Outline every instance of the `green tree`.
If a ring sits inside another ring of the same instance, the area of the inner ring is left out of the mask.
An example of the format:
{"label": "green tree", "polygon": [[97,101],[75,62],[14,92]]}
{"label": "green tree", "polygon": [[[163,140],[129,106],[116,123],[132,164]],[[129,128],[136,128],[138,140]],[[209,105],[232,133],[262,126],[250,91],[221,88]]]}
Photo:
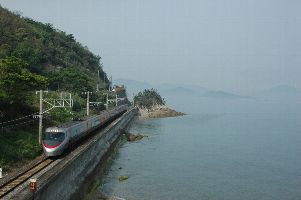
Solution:
{"label": "green tree", "polygon": [[71,68],[67,68],[65,69],[61,69],[57,72],[50,73],[49,76],[49,88],[53,90],[57,90],[58,89],[73,92],[80,93],[84,91],[91,91],[93,90],[93,86],[96,85],[87,75],[80,71],[76,69]]}
{"label": "green tree", "polygon": [[153,89],[146,89],[142,92],[140,92],[134,97],[135,105],[139,106],[140,107],[146,108],[150,108],[156,105],[165,105],[165,101],[156,90],[152,88]]}
{"label": "green tree", "polygon": [[22,59],[27,61],[29,65],[29,66],[33,66],[38,64],[42,58],[42,55],[39,49],[34,49],[30,43],[30,42],[26,40],[21,42],[20,42],[15,49],[13,53],[14,56]]}
{"label": "green tree", "polygon": [[4,59],[0,59],[0,95],[4,101],[0,102],[0,103],[4,103],[20,105],[24,102],[24,98],[27,96],[29,91],[46,88],[47,83],[47,79],[43,76],[32,73],[28,70],[28,64],[19,58],[13,57],[8,57]]}

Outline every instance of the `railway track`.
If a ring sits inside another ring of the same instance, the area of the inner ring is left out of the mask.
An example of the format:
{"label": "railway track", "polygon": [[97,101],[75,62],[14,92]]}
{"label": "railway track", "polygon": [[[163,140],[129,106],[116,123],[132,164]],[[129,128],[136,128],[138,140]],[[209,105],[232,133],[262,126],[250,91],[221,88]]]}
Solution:
{"label": "railway track", "polygon": [[30,168],[19,174],[15,177],[9,180],[5,183],[0,186],[0,199],[4,198],[4,197],[26,181],[42,170],[54,161],[53,159],[45,158],[44,159],[36,164]]}

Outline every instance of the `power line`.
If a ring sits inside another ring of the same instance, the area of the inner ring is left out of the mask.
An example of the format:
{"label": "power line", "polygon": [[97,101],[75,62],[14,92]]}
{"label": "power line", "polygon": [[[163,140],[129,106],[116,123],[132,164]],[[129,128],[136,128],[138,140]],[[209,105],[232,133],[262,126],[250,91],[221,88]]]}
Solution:
{"label": "power line", "polygon": [[36,114],[38,114],[38,112],[25,116],[11,120],[3,122],[0,122],[0,126],[1,125],[9,123],[16,121],[18,121],[22,119],[29,118],[27,117],[32,117]]}
{"label": "power line", "polygon": [[39,120],[37,119],[34,119],[24,122],[16,124],[9,125],[4,127],[1,127],[2,129],[7,128],[17,127],[18,126],[28,124],[34,121]]}

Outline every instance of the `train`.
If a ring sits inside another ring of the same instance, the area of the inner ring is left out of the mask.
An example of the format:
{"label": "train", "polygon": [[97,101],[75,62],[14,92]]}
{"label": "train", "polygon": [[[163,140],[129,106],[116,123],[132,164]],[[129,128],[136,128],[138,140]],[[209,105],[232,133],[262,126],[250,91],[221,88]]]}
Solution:
{"label": "train", "polygon": [[42,144],[43,150],[46,156],[51,157],[62,155],[66,149],[67,149],[72,145],[76,144],[77,141],[88,135],[96,129],[103,125],[114,118],[126,112],[128,108],[126,105],[122,105],[108,111],[103,111],[98,115],[92,116],[85,120],[81,121],[75,121],[55,127],[50,127],[46,128],[42,138]]}

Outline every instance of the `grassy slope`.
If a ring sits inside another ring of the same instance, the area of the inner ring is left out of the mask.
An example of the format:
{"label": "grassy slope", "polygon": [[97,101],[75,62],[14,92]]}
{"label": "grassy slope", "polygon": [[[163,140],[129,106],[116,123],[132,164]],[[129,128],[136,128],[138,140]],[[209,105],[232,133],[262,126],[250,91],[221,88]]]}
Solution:
{"label": "grassy slope", "polygon": [[4,134],[0,134],[0,153],[1,151],[0,160],[0,167],[2,167],[4,171],[4,172],[8,170],[10,166],[14,166],[19,163],[22,163],[27,160],[32,159],[41,154],[42,150],[38,143],[37,132],[37,130],[27,131],[18,130],[11,133]]}

